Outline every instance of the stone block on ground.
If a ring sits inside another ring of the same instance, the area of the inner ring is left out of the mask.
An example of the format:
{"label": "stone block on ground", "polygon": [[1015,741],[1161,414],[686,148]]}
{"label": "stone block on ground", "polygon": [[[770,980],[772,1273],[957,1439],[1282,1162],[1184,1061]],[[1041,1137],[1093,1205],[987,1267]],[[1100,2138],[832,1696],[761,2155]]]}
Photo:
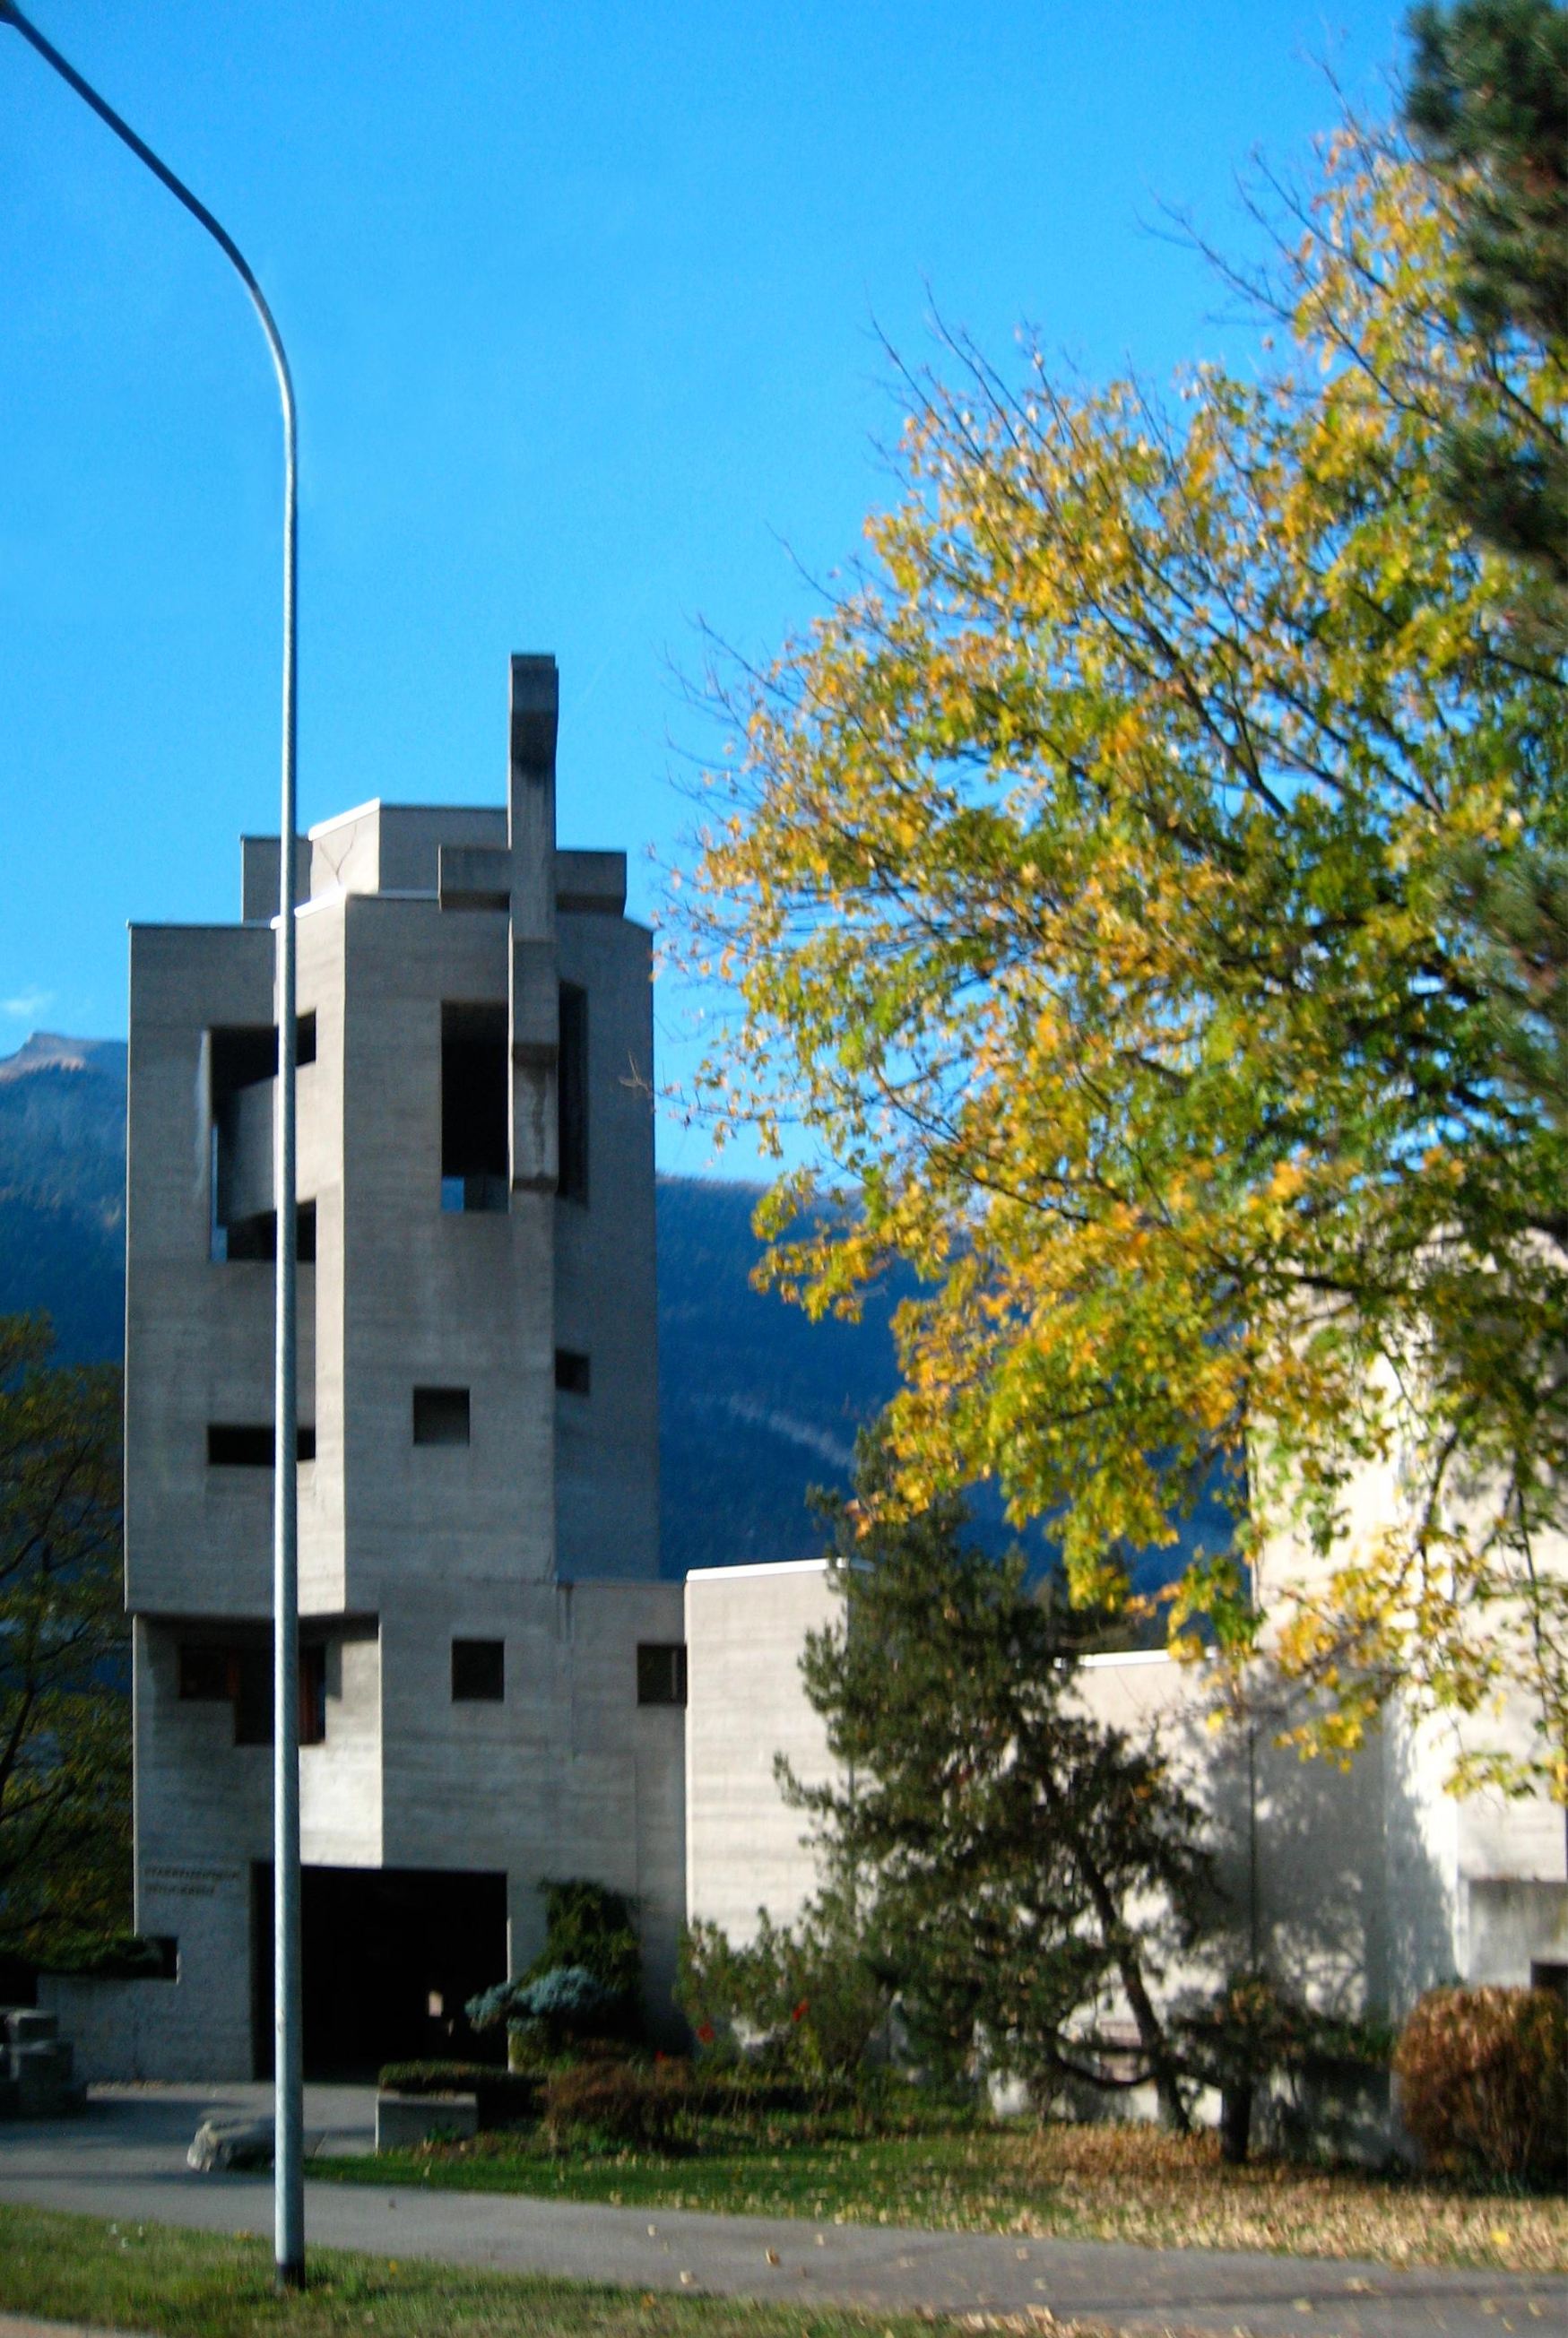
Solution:
{"label": "stone block on ground", "polygon": [[270,2166],[274,2152],[274,2126],[271,2117],[244,2120],[202,2120],[187,2152],[187,2165],[195,2172],[203,2173]]}

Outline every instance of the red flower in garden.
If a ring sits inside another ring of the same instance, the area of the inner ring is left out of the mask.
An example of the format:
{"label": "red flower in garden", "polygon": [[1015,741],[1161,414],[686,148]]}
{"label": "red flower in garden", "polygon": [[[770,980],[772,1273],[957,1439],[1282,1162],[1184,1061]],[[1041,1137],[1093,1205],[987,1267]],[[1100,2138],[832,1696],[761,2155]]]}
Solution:
{"label": "red flower in garden", "polygon": [[791,2022],[798,2023],[805,2018],[809,2009],[809,1999],[802,1999],[794,2009],[791,2016]]}
{"label": "red flower in garden", "polygon": [[716,2033],[711,2023],[704,2021],[697,2029],[696,2035],[700,2042],[705,2045],[710,2045],[714,2040]]}

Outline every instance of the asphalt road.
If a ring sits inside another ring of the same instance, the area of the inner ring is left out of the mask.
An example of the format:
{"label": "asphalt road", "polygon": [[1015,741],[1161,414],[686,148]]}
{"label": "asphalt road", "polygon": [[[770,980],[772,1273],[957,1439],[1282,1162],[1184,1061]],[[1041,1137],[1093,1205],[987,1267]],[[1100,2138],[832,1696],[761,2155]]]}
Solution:
{"label": "asphalt road", "polygon": [[[1429,2268],[1394,2271],[1375,2264],[1204,2250],[1154,2250],[1124,2245],[632,2208],[521,2196],[314,2182],[307,2186],[308,2235],[314,2245],[653,2288],[950,2313],[1017,2313],[1045,2305],[1056,2317],[1094,2319],[1130,2331],[1200,2331],[1234,2338],[1524,2338],[1568,2334],[1568,2278]],[[266,2176],[193,2176],[183,2152],[202,2116],[254,2117],[270,2103],[265,2087],[97,2088],[80,2119],[0,2127],[0,2200],[117,2218],[231,2232],[271,2229],[270,2184]],[[306,2123],[319,2149],[368,2149],[374,2118],[369,2088],[309,2088]]]}

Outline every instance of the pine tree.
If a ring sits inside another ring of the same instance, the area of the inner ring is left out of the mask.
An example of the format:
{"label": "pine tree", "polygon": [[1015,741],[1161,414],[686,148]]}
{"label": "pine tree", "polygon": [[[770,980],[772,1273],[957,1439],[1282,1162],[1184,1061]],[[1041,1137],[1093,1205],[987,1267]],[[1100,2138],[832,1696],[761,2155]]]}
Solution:
{"label": "pine tree", "polygon": [[[1555,665],[1568,653],[1568,442],[1558,417],[1518,394],[1509,352],[1522,345],[1559,369],[1568,368],[1568,13],[1550,0],[1464,0],[1452,10],[1423,5],[1411,17],[1414,55],[1406,100],[1406,127],[1459,214],[1460,300],[1474,339],[1474,394],[1459,396],[1446,431],[1444,486],[1456,516],[1484,541],[1520,565],[1513,626],[1529,655]],[[1455,856],[1455,898],[1484,937],[1499,1058],[1514,1086],[1562,1128],[1568,1124],[1568,844],[1540,840],[1527,850]]]}
{"label": "pine tree", "polygon": [[[1157,1749],[1095,1721],[1074,1698],[1074,1663],[1086,1626],[1065,1601],[1034,1595],[1018,1556],[999,1564],[965,1543],[963,1506],[949,1499],[903,1523],[870,1523],[861,1502],[828,1501],[845,1601],[842,1620],[809,1638],[802,1672],[846,1783],[792,1793],[817,1818],[840,1896],[863,1894],[860,1917],[873,1958],[896,1984],[916,2044],[934,2064],[962,2062],[980,2038],[993,2067],[1019,2076],[1043,2098],[1073,2077],[1102,2085],[1153,2079],[1165,2122],[1186,2128],[1179,2057],[1154,1999],[1162,1950],[1191,1942],[1217,1905],[1196,1808],[1174,1783]],[[1136,2030],[1135,2052],[1108,2044],[1102,2021],[1118,1996]],[[885,1489],[886,1455],[866,1444],[858,1479],[861,1497]]]}

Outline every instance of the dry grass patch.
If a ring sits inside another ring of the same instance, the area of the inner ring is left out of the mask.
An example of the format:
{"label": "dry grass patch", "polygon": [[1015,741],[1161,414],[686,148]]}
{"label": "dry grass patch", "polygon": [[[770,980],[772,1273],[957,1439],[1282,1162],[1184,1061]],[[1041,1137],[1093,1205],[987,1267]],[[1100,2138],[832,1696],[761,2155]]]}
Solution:
{"label": "dry grass patch", "polygon": [[1014,2182],[1040,2195],[1038,2208],[1021,2204],[1015,2223],[1021,2232],[1062,2233],[1161,2245],[1249,2249],[1341,2257],[1367,2256],[1394,2264],[1459,2263],[1530,2272],[1568,2270],[1568,2200],[1562,2196],[1485,2195],[1410,2178],[1387,2178],[1344,2169],[1318,2169],[1265,2157],[1239,2169],[1222,2166],[1215,2137],[1173,2137],[1149,2127],[1060,2127],[1010,2138]]}

